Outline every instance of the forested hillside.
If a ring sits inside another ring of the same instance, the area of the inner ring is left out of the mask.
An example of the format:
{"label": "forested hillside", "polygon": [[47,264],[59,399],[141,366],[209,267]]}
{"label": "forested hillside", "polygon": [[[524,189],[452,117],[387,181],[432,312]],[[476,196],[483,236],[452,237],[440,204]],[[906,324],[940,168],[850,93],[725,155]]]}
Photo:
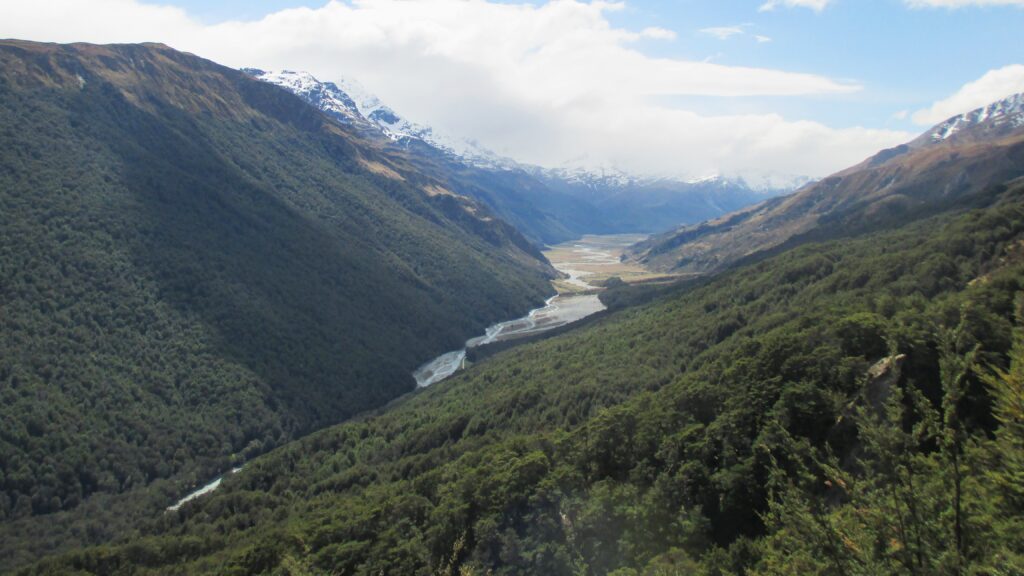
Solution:
{"label": "forested hillside", "polygon": [[1022,572],[1023,389],[1024,185],[989,188],[969,209],[957,208],[901,227],[801,247],[684,287],[647,305],[619,312],[582,330],[512,350],[374,414],[316,433],[256,460],[214,493],[175,512],[150,519],[131,542],[84,550],[44,561],[24,573],[397,574],[1013,574]]}
{"label": "forested hillside", "polygon": [[[110,522],[77,509],[99,496],[100,510],[111,510],[109,496],[156,485],[145,514],[155,513],[195,484],[287,440],[384,403],[414,388],[412,369],[495,321],[520,315],[550,294],[548,263],[520,234],[471,200],[442,192],[430,178],[406,170],[290,93],[237,72],[160,45],[55,45],[2,41],[0,51],[0,559],[33,559],[51,544],[44,526],[62,524],[69,532],[51,542],[61,547],[105,540]],[[93,520],[88,529],[70,528],[85,517]]]}

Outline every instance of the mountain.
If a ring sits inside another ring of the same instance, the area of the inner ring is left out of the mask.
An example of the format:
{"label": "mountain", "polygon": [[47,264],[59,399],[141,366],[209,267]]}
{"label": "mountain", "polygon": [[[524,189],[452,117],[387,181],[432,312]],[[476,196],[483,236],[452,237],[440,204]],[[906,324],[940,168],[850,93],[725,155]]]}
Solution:
{"label": "mountain", "polygon": [[911,142],[880,152],[860,164],[804,187],[788,197],[770,199],[759,205],[737,211],[707,222],[680,228],[652,238],[632,249],[632,257],[653,269],[700,273],[722,268],[744,257],[813,235],[836,235],[928,216],[937,210],[1024,174],[1024,95],[1019,94],[980,109],[950,119],[936,126]]}
{"label": "mountain", "polygon": [[[143,499],[157,511],[192,486],[292,438],[384,404],[415,387],[411,372],[424,361],[453,348],[495,321],[519,316],[549,296],[552,268],[531,243],[475,200],[449,192],[444,185],[350,127],[337,123],[289,92],[198,57],[157,45],[42,44],[7,40],[0,47],[0,426],[0,559],[36,557],[39,550],[11,550],[15,535],[33,534],[32,545],[43,548],[99,540],[110,525],[101,515],[130,517]],[[49,528],[68,530],[62,539],[51,535]],[[75,522],[92,520],[87,530]]]}
{"label": "mountain", "polygon": [[856,236],[805,244],[714,276],[674,287],[645,305],[621,310],[566,334],[504,352],[384,409],[305,437],[251,462],[212,493],[173,512],[138,521],[130,535],[105,546],[72,551],[27,567],[23,574],[471,574],[526,575],[735,574],[770,575],[1018,573],[1024,556],[1020,478],[1024,471],[1024,249],[1024,184],[1018,181],[953,211]]}
{"label": "mountain", "polygon": [[615,171],[599,174],[576,170],[543,170],[533,172],[550,188],[587,202],[611,219],[614,214],[615,232],[628,232],[658,233],[675,228],[682,224],[690,224],[709,220],[793,190],[798,186],[778,188],[771,187],[754,189],[741,178],[725,178],[719,176],[690,181],[660,178],[639,178]]}
{"label": "mountain", "polygon": [[504,220],[514,226],[539,246],[558,243],[580,236],[588,231],[604,232],[612,230],[604,216],[584,202],[553,191],[520,169],[510,160],[501,158],[470,142],[439,135],[431,129],[406,120],[353,81],[321,82],[308,73],[291,71],[270,72],[250,68],[242,70],[257,79],[286,88],[344,125],[353,127],[362,135],[393,156],[400,156],[420,173],[429,174],[454,193],[475,199],[485,204]]}
{"label": "mountain", "polygon": [[[1011,101],[954,119],[921,137],[793,194],[730,217],[756,257],[711,263],[710,274],[668,286],[612,286],[601,295],[611,309],[583,326],[500,352],[429,388],[411,391],[410,368],[496,318],[520,313],[548,294],[550,269],[528,241],[474,197],[453,190],[432,161],[387,138],[331,118],[286,90],[161,45],[53,45],[3,41],[0,48],[0,510],[0,571],[21,574],[347,574],[644,575],[1020,574],[1024,568],[1024,183],[1019,113]],[[168,510],[184,491],[245,460],[210,493]]]}
{"label": "mountain", "polygon": [[598,171],[579,168],[548,169],[521,164],[493,153],[478,143],[448,136],[402,117],[354,81],[321,82],[309,73],[292,71],[264,71],[252,68],[243,70],[254,77],[287,88],[345,125],[354,127],[371,139],[375,137],[384,146],[403,151],[418,170],[445,179],[448,189],[479,200],[538,244],[555,244],[587,234],[633,233],[657,233],[685,224],[707,220],[794,189],[806,179],[780,182],[767,180],[760,186],[754,188],[741,179],[712,178],[694,182],[675,179],[639,177],[612,169]]}
{"label": "mountain", "polygon": [[441,152],[470,166],[497,169],[513,169],[517,167],[513,161],[499,156],[470,140],[454,138],[435,132],[432,128],[415,123],[402,117],[354,80],[341,78],[338,82],[321,82],[307,72],[285,70],[279,71],[267,71],[251,68],[241,70],[260,80],[281,86],[296,94],[343,123],[357,126],[371,132],[377,132],[398,143],[409,145],[415,141],[424,143]]}
{"label": "mountain", "polygon": [[1024,126],[1024,93],[1020,93],[967,113],[953,117],[934,128],[911,144],[911,147],[924,147],[931,143],[947,141],[963,144],[990,141],[1012,136]]}

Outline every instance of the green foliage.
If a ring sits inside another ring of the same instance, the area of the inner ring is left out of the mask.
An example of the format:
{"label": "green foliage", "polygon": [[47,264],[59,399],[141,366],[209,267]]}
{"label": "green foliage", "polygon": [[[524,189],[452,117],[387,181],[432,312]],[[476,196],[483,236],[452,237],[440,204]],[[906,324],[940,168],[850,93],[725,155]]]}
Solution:
{"label": "green foliage", "polygon": [[0,563],[32,560],[51,547],[102,542],[139,516],[150,518],[198,483],[288,440],[385,403],[415,387],[410,374],[419,363],[456,346],[491,322],[519,315],[542,300],[550,287],[519,237],[498,222],[472,217],[463,207],[432,200],[410,179],[402,181],[368,172],[360,160],[387,161],[283,91],[205,61],[157,46],[65,47],[5,42],[0,43],[0,543]]}
{"label": "green foliage", "polygon": [[886,337],[886,320],[878,314],[867,312],[859,312],[842,319],[837,326],[837,334],[842,341],[843,353],[848,356],[862,356],[866,358],[877,358],[883,355],[887,350]]}
{"label": "green foliage", "polygon": [[[1019,376],[1024,360],[1024,339],[1019,329],[1010,356],[1010,369],[983,370],[982,379],[989,385],[1000,424],[994,439],[980,430],[969,429],[960,410],[971,373],[975,368],[976,345],[965,350],[957,344],[970,339],[961,326],[940,335],[940,370],[944,393],[939,407],[935,407],[909,383],[897,388],[898,378],[888,378],[889,393],[875,405],[866,396],[856,415],[863,452],[855,466],[841,466],[836,459],[815,462],[819,473],[805,474],[802,484],[776,470],[777,492],[766,517],[769,533],[762,543],[763,555],[753,573],[758,575],[789,574],[1018,574],[1021,570],[1022,509],[1019,500],[1005,498],[1007,490],[1019,492],[1020,486],[1005,481],[1019,474],[1024,445],[1008,443],[1023,415],[1012,408],[1022,400]],[[829,489],[823,493],[813,485],[823,477]]]}
{"label": "green foliage", "polygon": [[1017,306],[1018,321],[1008,368],[993,367],[983,371],[982,378],[989,388],[993,402],[993,411],[1000,425],[993,442],[986,442],[983,446],[987,456],[985,481],[990,487],[986,494],[991,516],[991,539],[989,543],[991,562],[1005,573],[1024,573],[1024,517],[1024,327],[1024,299],[1018,297]]}
{"label": "green foliage", "polygon": [[[863,237],[803,246],[612,315],[581,330],[507,351],[387,409],[311,435],[255,460],[213,494],[139,528],[141,545],[157,548],[187,537],[210,543],[210,549],[144,564],[124,562],[141,572],[275,572],[297,562],[314,573],[394,574],[899,574],[966,573],[994,565],[1007,574],[1020,558],[1019,468],[1019,410],[1020,358],[1011,362],[1014,300],[1024,287],[1024,266],[1016,249],[1024,235],[1024,209],[1015,191],[990,208],[951,214]],[[927,261],[948,271],[942,282],[918,275],[916,264]],[[61,572],[70,560],[58,557],[37,565],[26,573]],[[972,368],[994,365],[988,389]],[[275,552],[257,564],[250,559],[263,547]]]}

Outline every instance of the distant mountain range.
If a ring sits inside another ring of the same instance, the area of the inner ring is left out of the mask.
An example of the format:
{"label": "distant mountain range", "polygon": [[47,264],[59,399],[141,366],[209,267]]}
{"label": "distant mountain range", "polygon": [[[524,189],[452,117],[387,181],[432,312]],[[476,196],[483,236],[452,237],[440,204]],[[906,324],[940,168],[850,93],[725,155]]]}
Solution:
{"label": "distant mountain range", "polygon": [[631,256],[645,265],[659,270],[702,273],[722,268],[750,255],[808,239],[846,234],[921,218],[986,191],[992,186],[1024,175],[1024,94],[1017,94],[973,111],[953,117],[929,130],[909,143],[882,151],[861,163],[803,188],[790,196],[770,199],[758,205],[734,212],[714,220],[680,228],[654,237],[634,248]]}
{"label": "distant mountain range", "polygon": [[426,172],[449,174],[449,189],[484,202],[500,216],[539,244],[556,243],[588,233],[659,232],[684,224],[707,220],[797,188],[807,182],[807,178],[790,178],[753,185],[740,178],[713,177],[694,180],[641,177],[611,168],[597,171],[578,167],[551,169],[522,164],[494,153],[473,140],[450,137],[431,128],[405,119],[354,81],[322,82],[307,72],[243,69],[251,76],[287,88],[341,123],[359,129],[363,135],[404,151]]}

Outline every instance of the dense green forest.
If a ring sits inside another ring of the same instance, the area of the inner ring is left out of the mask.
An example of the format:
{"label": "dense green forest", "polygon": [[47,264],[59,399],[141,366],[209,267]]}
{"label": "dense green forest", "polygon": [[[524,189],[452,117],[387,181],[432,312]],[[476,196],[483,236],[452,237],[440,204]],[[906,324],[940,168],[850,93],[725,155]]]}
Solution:
{"label": "dense green forest", "polygon": [[1024,185],[989,188],[967,208],[870,234],[811,243],[675,289],[647,304],[619,311],[580,330],[502,353],[447,381],[417,392],[376,413],[315,433],[257,459],[209,496],[135,526],[128,539],[44,560],[24,573],[142,574],[151,573],[270,574],[707,574],[1018,574],[1024,571],[1024,298]]}
{"label": "dense green forest", "polygon": [[[424,192],[416,174],[400,174],[400,168],[291,94],[237,72],[161,46],[61,46],[0,42],[0,544],[0,563],[31,560],[53,545],[72,546],[104,541],[111,536],[111,516],[153,515],[199,482],[287,440],[383,404],[415,387],[410,372],[420,363],[459,344],[495,320],[517,316],[549,295],[548,264],[519,234],[474,205]],[[151,491],[120,507],[112,496],[145,487]]]}

